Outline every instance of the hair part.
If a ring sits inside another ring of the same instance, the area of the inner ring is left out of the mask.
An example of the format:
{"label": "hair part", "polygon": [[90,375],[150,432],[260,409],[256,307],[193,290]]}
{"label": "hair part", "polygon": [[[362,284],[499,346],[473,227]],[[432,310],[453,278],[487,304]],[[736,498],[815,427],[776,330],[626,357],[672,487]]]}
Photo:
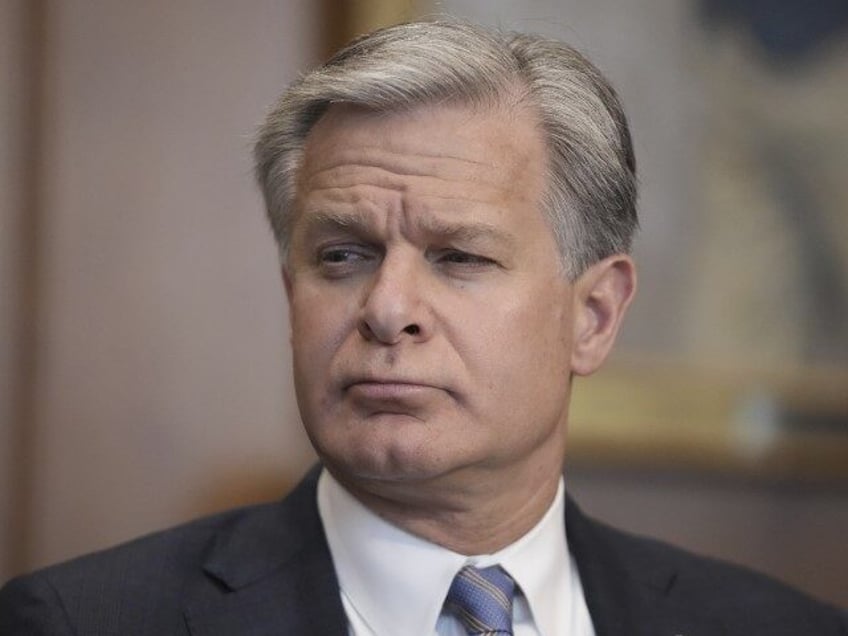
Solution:
{"label": "hair part", "polygon": [[625,115],[615,91],[597,69],[576,50],[559,41],[534,35],[497,32],[459,21],[436,21],[399,24],[357,38],[321,66],[301,76],[284,92],[261,126],[254,151],[256,176],[265,200],[267,212],[284,264],[287,258],[298,176],[308,133],[332,104],[345,103],[380,112],[397,112],[431,104],[454,103],[477,107],[520,104],[536,117],[547,144],[548,172],[543,207],[558,245],[563,272],[573,280],[592,264],[612,254],[628,252],[637,226],[635,157]]}

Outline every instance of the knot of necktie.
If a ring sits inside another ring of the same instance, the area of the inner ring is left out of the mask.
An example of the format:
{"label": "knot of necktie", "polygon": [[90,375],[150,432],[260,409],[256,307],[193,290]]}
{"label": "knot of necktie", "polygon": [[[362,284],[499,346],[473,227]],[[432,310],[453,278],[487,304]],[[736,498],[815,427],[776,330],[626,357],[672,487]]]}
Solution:
{"label": "knot of necktie", "polygon": [[504,636],[512,636],[512,607],[515,585],[513,579],[499,566],[495,566],[479,569],[469,565],[462,568],[453,580],[446,599],[446,606],[461,621],[469,635]]}

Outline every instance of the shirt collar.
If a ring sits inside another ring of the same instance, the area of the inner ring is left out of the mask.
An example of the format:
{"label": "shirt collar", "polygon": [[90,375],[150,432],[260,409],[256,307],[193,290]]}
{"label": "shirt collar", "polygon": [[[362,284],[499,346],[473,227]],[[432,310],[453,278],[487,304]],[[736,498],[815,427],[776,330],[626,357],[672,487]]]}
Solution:
{"label": "shirt collar", "polygon": [[529,532],[512,544],[492,555],[463,556],[410,534],[380,518],[348,493],[327,471],[323,470],[318,482],[318,506],[343,595],[364,622],[377,634],[398,634],[433,633],[452,579],[462,566],[469,563],[483,567],[499,563],[510,574],[522,590],[539,633],[546,636],[556,633],[556,627],[570,610],[572,567],[566,544],[564,513],[564,486],[561,478],[553,503],[540,521]]}

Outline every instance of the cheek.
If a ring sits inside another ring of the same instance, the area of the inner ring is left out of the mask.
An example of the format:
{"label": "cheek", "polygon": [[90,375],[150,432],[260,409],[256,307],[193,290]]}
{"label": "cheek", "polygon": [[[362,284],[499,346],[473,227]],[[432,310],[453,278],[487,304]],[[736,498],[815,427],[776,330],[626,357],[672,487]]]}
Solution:
{"label": "cheek", "polygon": [[[317,294],[294,293],[291,300],[291,346],[293,351],[295,371],[298,376],[320,379],[326,372],[333,354],[344,338],[345,332],[349,331],[344,313],[331,303],[322,300]],[[315,386],[320,386],[322,382],[317,382]]]}
{"label": "cheek", "polygon": [[536,403],[546,398],[545,388],[558,385],[566,386],[570,372],[571,333],[569,316],[565,302],[546,300],[544,294],[551,291],[539,290],[539,295],[522,299],[514,298],[497,306],[496,310],[487,312],[485,319],[473,323],[473,331],[469,333],[477,346],[468,346],[469,359],[473,359],[473,374],[485,379],[486,389],[502,403],[501,396],[509,395],[514,403]]}
{"label": "cheek", "polygon": [[293,328],[293,337],[302,338],[310,343],[321,338],[330,338],[333,342],[339,338],[338,331],[354,328],[359,305],[358,300],[359,294],[357,289],[352,287],[337,287],[326,285],[307,279],[294,286],[290,298],[291,317]]}
{"label": "cheek", "polygon": [[489,332],[486,337],[491,344],[499,349],[506,359],[531,358],[538,364],[543,365],[549,362],[557,363],[570,346],[571,336],[571,321],[567,302],[563,300],[549,288],[539,288],[533,293],[523,297],[513,296],[506,302],[494,306],[496,311],[490,311],[486,322]]}

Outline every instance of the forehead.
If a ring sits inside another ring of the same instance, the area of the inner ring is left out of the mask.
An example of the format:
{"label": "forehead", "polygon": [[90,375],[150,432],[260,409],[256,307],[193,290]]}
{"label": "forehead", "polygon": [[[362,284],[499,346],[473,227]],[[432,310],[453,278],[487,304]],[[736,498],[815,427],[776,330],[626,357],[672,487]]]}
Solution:
{"label": "forehead", "polygon": [[545,180],[547,162],[545,143],[535,117],[527,108],[502,106],[478,107],[459,104],[426,105],[391,113],[384,113],[346,104],[332,105],[307,136],[297,184],[298,198],[318,192],[354,186],[358,184],[401,191],[407,194],[462,199],[465,195],[482,200],[492,197],[503,199],[539,199]]}

